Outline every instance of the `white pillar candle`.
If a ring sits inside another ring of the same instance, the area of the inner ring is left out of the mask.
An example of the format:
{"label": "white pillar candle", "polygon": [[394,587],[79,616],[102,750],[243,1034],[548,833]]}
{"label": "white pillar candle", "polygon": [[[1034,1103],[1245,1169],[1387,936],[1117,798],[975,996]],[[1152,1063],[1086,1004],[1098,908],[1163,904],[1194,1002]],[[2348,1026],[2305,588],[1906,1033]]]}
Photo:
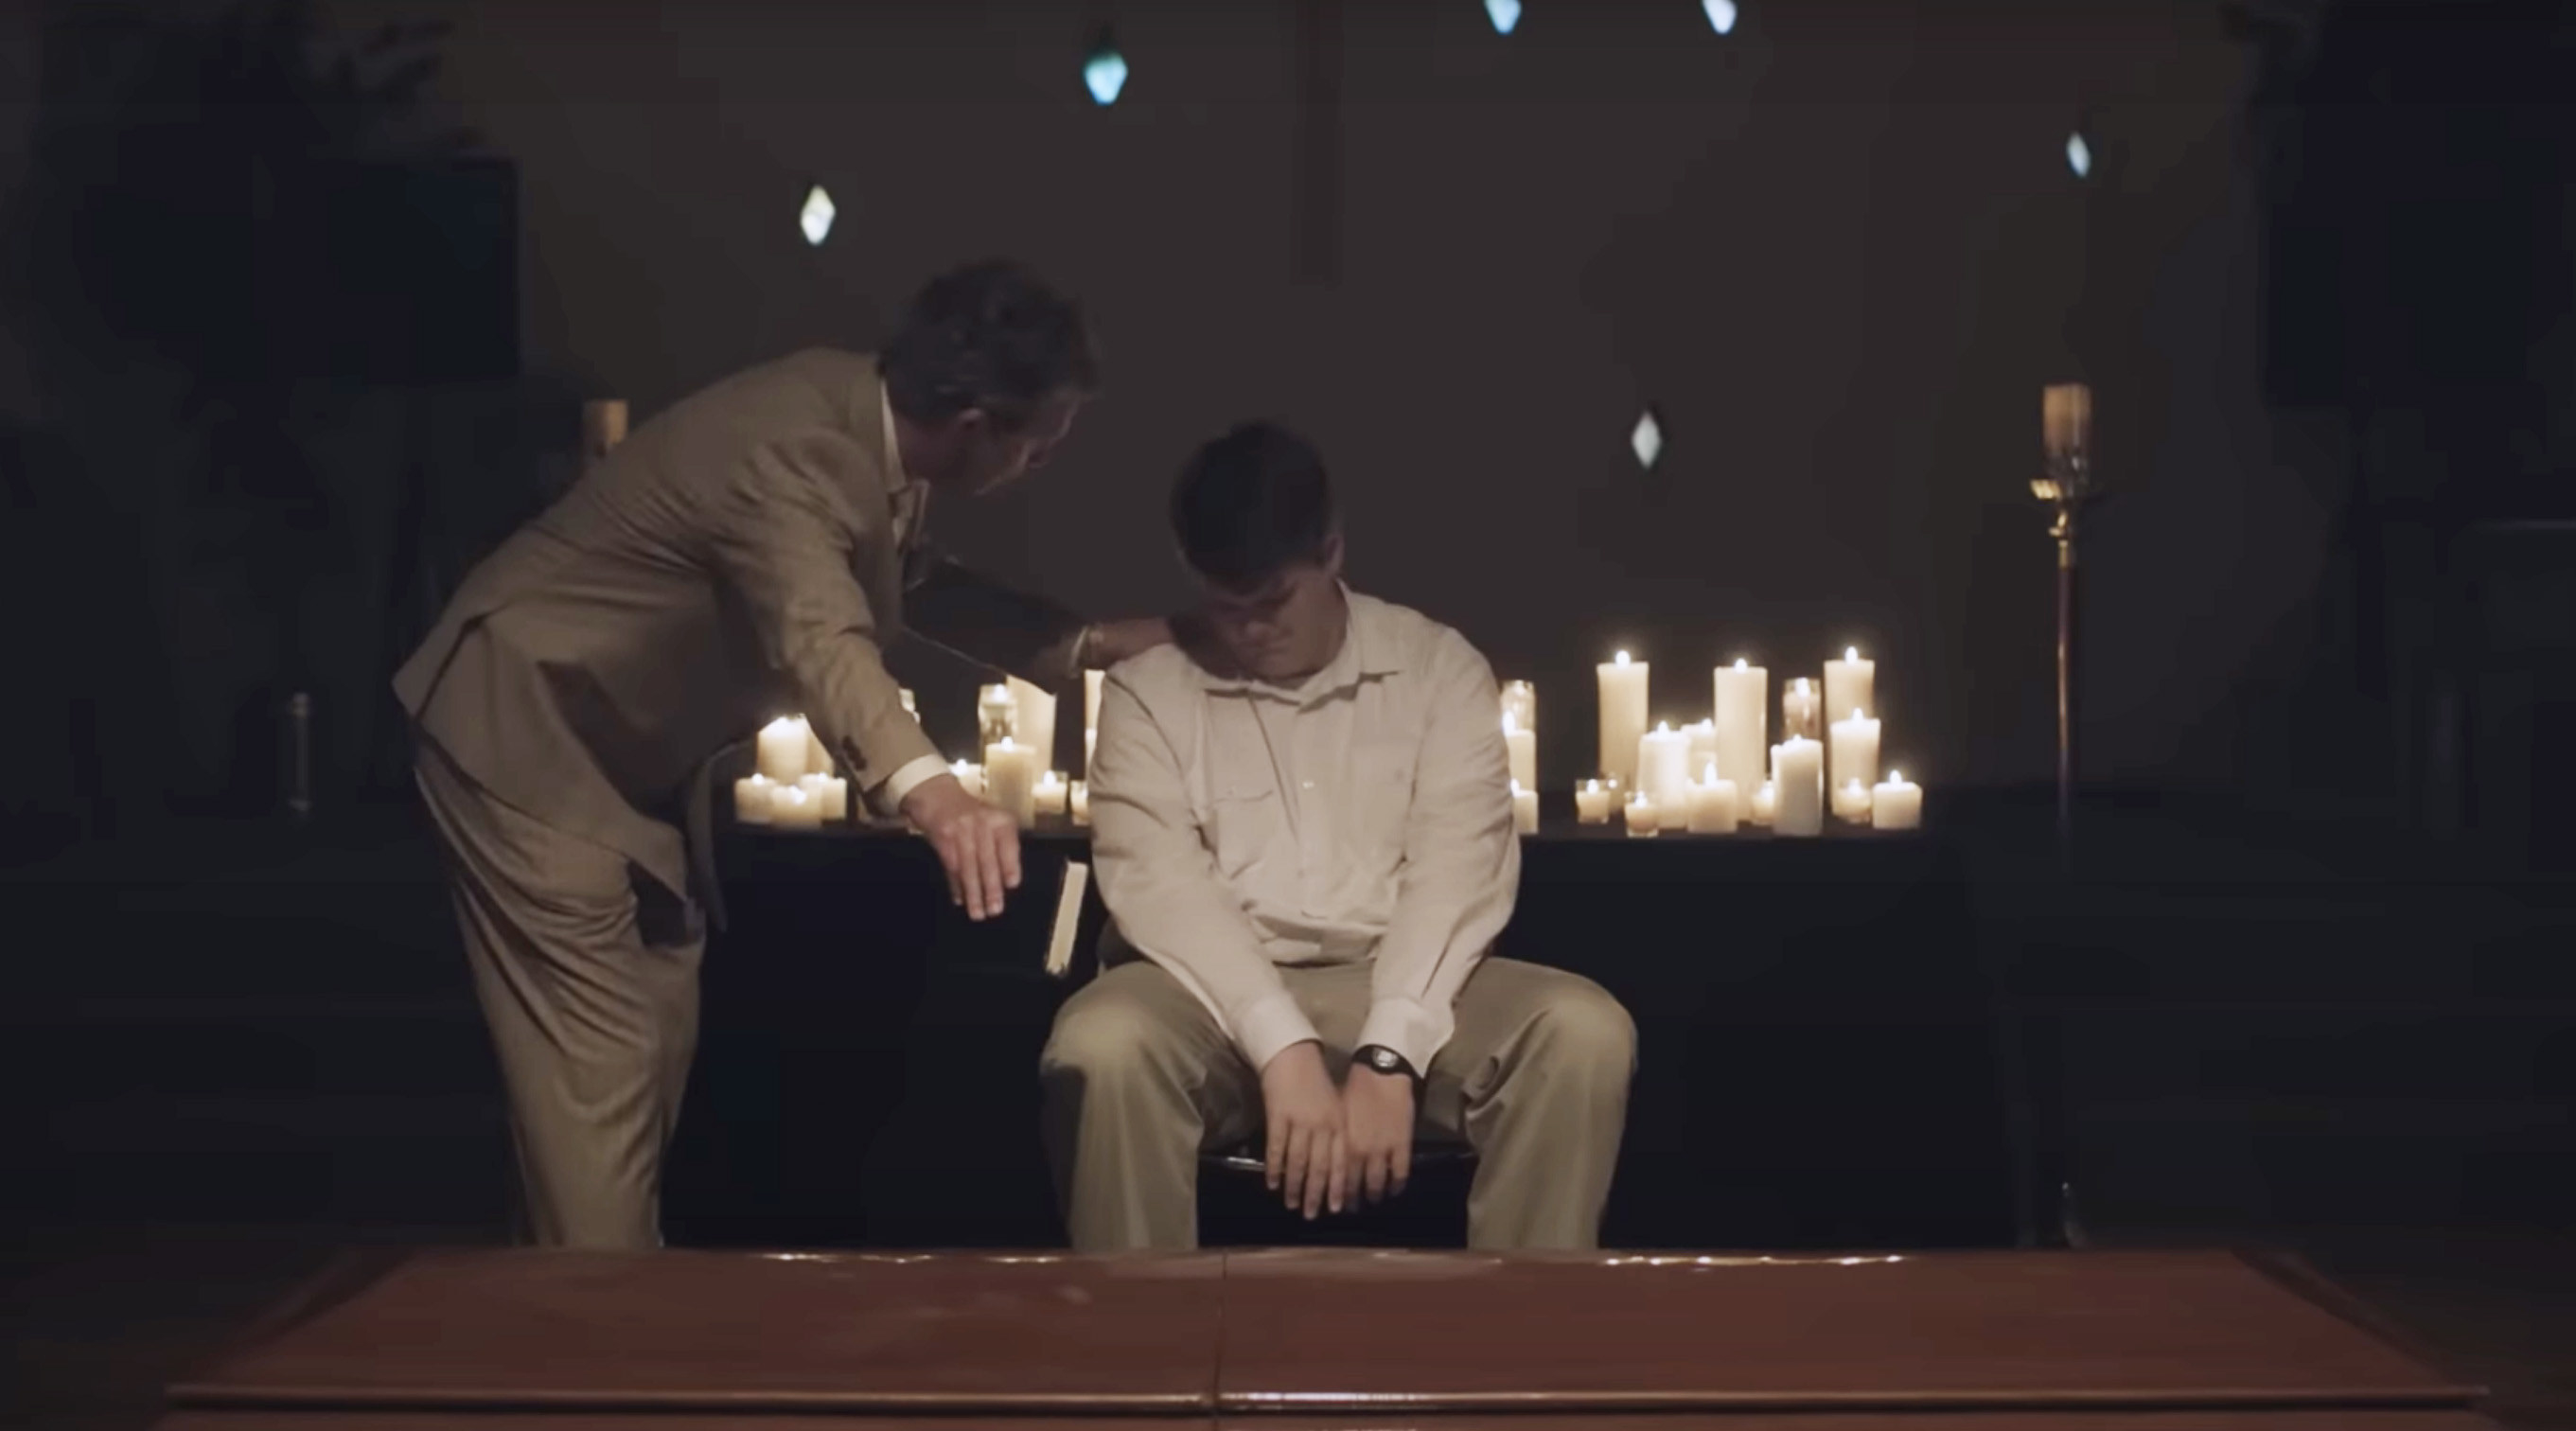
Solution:
{"label": "white pillar candle", "polygon": [[1536,753],[1534,732],[1521,726],[1515,712],[1506,711],[1502,717],[1502,727],[1509,760],[1510,777],[1516,784],[1534,793],[1537,785],[1535,763]]}
{"label": "white pillar candle", "polygon": [[1068,813],[1069,787],[1061,772],[1049,770],[1040,777],[1033,788],[1034,811],[1037,815],[1061,817]]}
{"label": "white pillar candle", "polygon": [[1754,793],[1748,818],[1755,826],[1768,827],[1775,823],[1777,802],[1777,787],[1773,782],[1765,780]]}
{"label": "white pillar candle", "polygon": [[979,691],[978,708],[979,727],[978,749],[1006,738],[1016,738],[1019,733],[1017,703],[1007,682],[982,686]]}
{"label": "white pillar candle", "polygon": [[1073,823],[1078,827],[1088,827],[1090,819],[1088,781],[1077,780],[1069,783],[1068,809]]}
{"label": "white pillar candle", "polygon": [[775,784],[784,786],[796,784],[806,772],[806,760],[812,743],[809,727],[802,716],[781,716],[762,728],[757,737],[757,772]]}
{"label": "white pillar candle", "polygon": [[772,797],[777,785],[763,775],[756,774],[737,780],[734,784],[734,808],[736,821],[745,824],[767,825],[772,821]]}
{"label": "white pillar candle", "polygon": [[819,821],[838,821],[848,818],[847,779],[826,774],[809,772],[798,784],[815,803]]}
{"label": "white pillar candle", "polygon": [[1699,772],[1718,759],[1717,723],[1712,719],[1692,723],[1684,728],[1689,738],[1688,771]]}
{"label": "white pillar candle", "polygon": [[1823,734],[1820,718],[1819,694],[1812,679],[1799,677],[1783,690],[1783,735],[1820,739]]}
{"label": "white pillar candle", "polygon": [[1767,668],[1752,666],[1740,657],[1733,665],[1714,670],[1714,722],[1717,734],[1717,757],[1720,777],[1734,782],[1743,790],[1750,790],[1765,778],[1765,752],[1769,746],[1767,726]]}
{"label": "white pillar candle", "polygon": [[1886,780],[1877,785],[1872,792],[1871,825],[1876,830],[1914,830],[1920,827],[1923,795],[1920,786],[1906,781],[1900,772],[1890,771]]}
{"label": "white pillar candle", "polygon": [[1004,739],[988,746],[985,753],[984,772],[987,802],[1011,814],[1023,829],[1032,827],[1035,815],[1034,794],[1038,771],[1037,756],[1033,748],[1011,739]]}
{"label": "white pillar candle", "polygon": [[1088,732],[1097,730],[1099,722],[1099,715],[1106,672],[1094,669],[1084,671],[1085,703],[1084,728]]}
{"label": "white pillar candle", "polygon": [[1739,825],[1738,788],[1733,781],[1722,778],[1714,761],[1704,767],[1704,777],[1691,787],[1687,830],[1695,834],[1733,834]]}
{"label": "white pillar candle", "polygon": [[1856,710],[1866,716],[1875,716],[1874,689],[1874,661],[1861,658],[1855,648],[1848,648],[1842,659],[1828,661],[1825,666],[1823,710],[1829,715]]}
{"label": "white pillar candle", "polygon": [[1640,740],[1647,730],[1649,662],[1632,662],[1627,651],[1617,651],[1614,662],[1597,665],[1599,693],[1599,761],[1602,775],[1633,783]]}
{"label": "white pillar candle", "polygon": [[1015,702],[1017,728],[1014,739],[1032,749],[1041,770],[1050,767],[1054,758],[1057,699],[1055,695],[1033,684],[1013,677],[1007,683]]}
{"label": "white pillar candle", "polygon": [[802,784],[777,785],[772,792],[772,826],[784,829],[818,829],[822,819],[821,804]]}
{"label": "white pillar candle", "polygon": [[1516,680],[1504,684],[1501,693],[1502,713],[1516,722],[1520,729],[1534,733],[1536,728],[1535,692],[1531,681]]}
{"label": "white pillar candle", "polygon": [[1829,730],[1829,778],[1832,788],[1838,790],[1856,781],[1864,790],[1877,783],[1881,722],[1854,709],[1848,718],[1834,721]]}
{"label": "white pillar candle", "polygon": [[1623,808],[1627,832],[1632,837],[1655,837],[1659,832],[1658,810],[1653,801],[1641,791],[1631,795]]}
{"label": "white pillar candle", "polygon": [[1824,747],[1817,742],[1795,737],[1778,748],[1774,823],[1778,833],[1788,836],[1816,836],[1822,833],[1824,817]]}
{"label": "white pillar candle", "polygon": [[1511,789],[1516,831],[1521,834],[1535,834],[1539,827],[1538,795],[1535,790],[1525,788],[1515,779]]}
{"label": "white pillar candle", "polygon": [[981,799],[986,794],[986,784],[982,766],[971,762],[959,761],[952,764],[951,772],[969,794]]}
{"label": "white pillar candle", "polygon": [[1651,800],[1659,811],[1672,812],[1675,824],[1686,813],[1690,780],[1690,742],[1688,734],[1660,723],[1655,730],[1640,736],[1635,791]]}
{"label": "white pillar candle", "polygon": [[1613,792],[1598,779],[1584,781],[1575,791],[1578,822],[1587,825],[1608,823],[1614,797]]}
{"label": "white pillar candle", "polygon": [[1851,823],[1868,823],[1870,815],[1871,788],[1855,779],[1834,788],[1831,803],[1832,814],[1837,818]]}

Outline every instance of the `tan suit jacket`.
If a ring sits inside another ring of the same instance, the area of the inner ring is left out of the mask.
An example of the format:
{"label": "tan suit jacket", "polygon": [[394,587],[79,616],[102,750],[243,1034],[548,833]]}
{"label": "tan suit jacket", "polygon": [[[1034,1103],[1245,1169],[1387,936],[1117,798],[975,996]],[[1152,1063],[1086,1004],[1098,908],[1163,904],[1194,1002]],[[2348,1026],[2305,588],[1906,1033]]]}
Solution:
{"label": "tan suit jacket", "polygon": [[888,445],[874,357],[817,348],[753,369],[694,394],[651,420],[472,571],[428,637],[395,677],[396,693],[421,730],[486,791],[548,825],[613,848],[677,894],[689,893],[687,847],[675,823],[692,777],[715,752],[783,712],[802,711],[860,791],[871,790],[908,762],[938,753],[903,704],[881,654],[901,631],[906,556],[895,539],[900,477]]}

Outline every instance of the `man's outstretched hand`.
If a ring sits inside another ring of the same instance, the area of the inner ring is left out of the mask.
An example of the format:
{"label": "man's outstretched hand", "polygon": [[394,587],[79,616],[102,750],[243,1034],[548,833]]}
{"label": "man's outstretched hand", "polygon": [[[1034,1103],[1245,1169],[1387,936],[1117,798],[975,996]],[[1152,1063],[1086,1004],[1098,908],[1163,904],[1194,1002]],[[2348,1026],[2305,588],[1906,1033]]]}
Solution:
{"label": "man's outstretched hand", "polygon": [[965,908],[971,920],[980,920],[1002,914],[1006,890],[1016,889],[1021,881],[1019,830],[1014,816],[974,797],[953,774],[942,774],[920,783],[902,802],[901,811],[929,840],[941,860],[949,882],[953,902]]}

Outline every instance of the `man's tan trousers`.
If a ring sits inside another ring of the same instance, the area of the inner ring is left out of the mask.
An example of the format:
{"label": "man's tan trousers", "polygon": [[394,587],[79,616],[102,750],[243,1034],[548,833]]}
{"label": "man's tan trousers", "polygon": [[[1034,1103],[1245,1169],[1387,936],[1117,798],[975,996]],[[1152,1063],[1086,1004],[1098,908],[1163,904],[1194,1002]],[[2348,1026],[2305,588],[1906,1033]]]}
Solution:
{"label": "man's tan trousers", "polygon": [[[1454,1008],[1455,1033],[1428,1068],[1416,1120],[1424,1135],[1471,1145],[1479,1155],[1468,1206],[1470,1244],[1487,1249],[1588,1249],[1595,1246],[1621,1140],[1635,1056],[1634,1025],[1625,1010],[1599,986],[1576,975],[1527,963],[1488,958],[1471,976]],[[1266,1130],[1258,1075],[1201,1002],[1161,967],[1133,958],[1108,968],[1062,1007],[1042,1059],[1046,1137],[1073,1245],[1079,1253],[1196,1247],[1196,1176],[1201,1152],[1260,1142]],[[1342,1078],[1370,1005],[1372,969],[1364,963],[1280,970],[1283,979],[1321,1038],[1329,1069]]]}
{"label": "man's tan trousers", "polygon": [[414,770],[443,845],[451,893],[476,989],[497,1051],[509,1102],[527,1237],[540,1245],[614,1249],[658,1247],[660,1175],[695,1049],[703,930],[686,906],[614,851],[555,829],[489,795],[423,736]]}

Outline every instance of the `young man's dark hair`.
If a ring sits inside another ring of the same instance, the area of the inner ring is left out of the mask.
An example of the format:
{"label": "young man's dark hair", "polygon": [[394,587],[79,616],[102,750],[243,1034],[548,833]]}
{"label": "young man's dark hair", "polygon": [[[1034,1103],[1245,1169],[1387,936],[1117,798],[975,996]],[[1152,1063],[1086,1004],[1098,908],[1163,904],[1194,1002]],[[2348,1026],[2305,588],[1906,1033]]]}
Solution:
{"label": "young man's dark hair", "polygon": [[1185,560],[1201,577],[1222,588],[1249,592],[1294,563],[1322,561],[1337,530],[1337,513],[1320,452],[1303,438],[1273,423],[1245,423],[1197,450],[1173,486],[1170,517]]}
{"label": "young man's dark hair", "polygon": [[1018,264],[995,260],[968,265],[932,279],[912,300],[880,355],[879,366],[891,405],[899,416],[924,425],[940,424],[972,408],[986,412],[1001,431],[1019,432],[1047,398],[1066,389],[1087,396],[1097,388],[1097,357],[1080,307]]}

